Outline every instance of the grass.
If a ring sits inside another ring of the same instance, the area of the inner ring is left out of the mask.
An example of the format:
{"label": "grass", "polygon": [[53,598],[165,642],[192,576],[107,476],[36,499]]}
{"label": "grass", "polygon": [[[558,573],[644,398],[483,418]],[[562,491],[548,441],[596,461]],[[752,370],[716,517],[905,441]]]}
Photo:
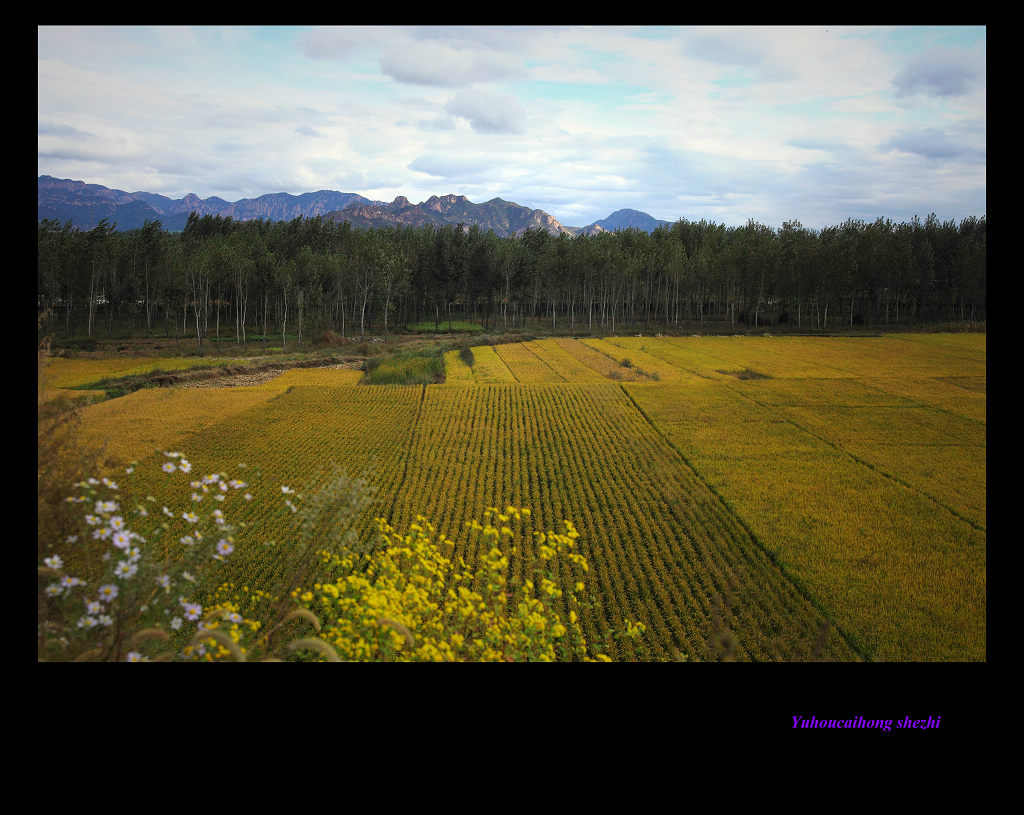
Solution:
{"label": "grass", "polygon": [[483,327],[476,324],[464,321],[458,321],[454,320],[449,323],[447,320],[441,320],[437,328],[434,321],[423,321],[410,324],[405,328],[409,331],[415,333],[465,333],[478,334],[483,332]]}
{"label": "grass", "polygon": [[405,385],[441,383],[445,381],[445,371],[443,346],[418,352],[400,352],[395,354],[367,359],[364,366],[365,373],[359,383],[367,385]]}

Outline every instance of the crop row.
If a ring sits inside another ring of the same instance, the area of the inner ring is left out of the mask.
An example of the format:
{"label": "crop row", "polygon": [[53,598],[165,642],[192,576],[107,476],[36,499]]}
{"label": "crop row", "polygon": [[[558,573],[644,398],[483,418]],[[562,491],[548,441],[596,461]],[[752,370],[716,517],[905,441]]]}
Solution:
{"label": "crop row", "polygon": [[564,381],[562,377],[545,362],[537,356],[535,352],[529,348],[527,343],[513,343],[496,346],[495,350],[508,367],[518,382],[527,383],[551,383]]}
{"label": "crop row", "polygon": [[[613,384],[485,386],[471,388],[371,386],[356,388],[300,387],[178,442],[198,473],[226,469],[235,475],[240,462],[248,465],[257,499],[229,519],[258,525],[240,543],[226,566],[226,580],[257,586],[274,584],[287,553],[279,549],[289,530],[281,486],[300,489],[318,465],[337,463],[353,476],[371,468],[379,499],[360,522],[372,534],[371,518],[379,513],[401,526],[422,512],[459,543],[453,554],[472,566],[479,554],[462,534],[462,524],[488,506],[518,505],[534,509],[521,539],[532,540],[531,533],[560,528],[561,519],[573,520],[580,533],[580,551],[591,564],[585,599],[592,607],[580,619],[591,648],[624,657],[612,635],[630,621],[646,625],[643,657],[669,659],[680,653],[707,659],[716,595],[726,599],[722,617],[739,640],[739,656],[755,659],[804,658],[810,653],[823,618],[770,561],[723,504],[654,431],[619,386]],[[525,578],[538,553],[530,546],[511,560],[512,575]],[[826,648],[840,659],[857,658],[845,642],[833,635]],[[159,462],[157,456],[147,463],[151,472]],[[171,506],[176,515],[187,507]]]}
{"label": "crop row", "polygon": [[[925,489],[948,490],[948,475],[914,483],[890,476],[917,466],[921,471],[954,467],[954,444],[946,457],[935,457],[936,446],[913,446],[900,442],[857,445],[860,460],[825,435],[832,432],[841,439],[843,421],[858,422],[866,435],[889,432],[884,426],[914,414],[913,409],[836,409],[831,418],[819,408],[770,408],[740,394],[739,388],[722,383],[682,398],[680,388],[657,385],[627,389],[658,428],[745,520],[756,536],[872,656],[886,660],[985,659],[986,603],[986,535],[960,516],[941,503],[928,495]],[[984,498],[984,478],[979,485],[967,487],[963,515]],[[984,447],[966,443],[960,450],[984,469]],[[976,463],[964,463],[969,482],[978,472]],[[930,432],[940,435],[942,428],[936,424]]]}
{"label": "crop row", "polygon": [[[365,540],[373,536],[372,518],[386,507],[402,475],[409,439],[422,396],[422,387],[367,386],[363,387],[298,386],[276,398],[177,441],[177,448],[191,461],[194,473],[226,472],[247,472],[253,501],[228,520],[248,523],[251,527],[226,565],[226,579],[257,586],[272,585],[287,558],[277,548],[296,535],[291,527],[292,513],[284,508],[285,499],[302,505],[301,490],[319,470],[323,478],[336,466],[351,477],[372,476],[378,491],[379,502],[365,511],[358,524]],[[163,453],[139,463],[138,470],[151,473],[158,469]],[[298,491],[292,498],[281,491],[282,486]],[[176,516],[188,507],[171,506]],[[163,474],[158,473],[150,478],[159,483]]]}
{"label": "crop row", "polygon": [[[645,623],[651,657],[671,658],[677,651],[705,658],[714,596],[723,595],[731,601],[726,615],[739,638],[743,655],[757,659],[784,659],[808,654],[822,618],[767,558],[726,508],[662,441],[617,385],[567,385],[427,389],[410,456],[407,475],[395,508],[397,519],[423,512],[443,529],[456,527],[480,506],[531,506],[530,532],[554,528],[563,517],[572,521],[580,532],[582,552],[591,563],[593,612],[582,620],[588,641],[614,650],[611,634],[627,619]],[[843,658],[856,657],[844,642],[834,638],[828,646]],[[524,575],[530,553],[513,562],[513,573]],[[456,553],[471,561],[477,552],[462,549]]]}
{"label": "crop row", "polygon": [[[564,380],[568,382],[607,382],[609,379],[584,363],[567,350],[565,346],[569,345],[569,341],[554,339],[545,339],[529,342],[524,344],[550,367]],[[583,346],[576,341],[576,345]]]}

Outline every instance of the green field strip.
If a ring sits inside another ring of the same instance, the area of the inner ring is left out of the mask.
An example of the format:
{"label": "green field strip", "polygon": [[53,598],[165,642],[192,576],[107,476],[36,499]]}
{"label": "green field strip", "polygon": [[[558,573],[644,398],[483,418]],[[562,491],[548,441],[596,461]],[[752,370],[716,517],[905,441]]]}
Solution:
{"label": "green field strip", "polygon": [[686,399],[664,386],[628,387],[628,392],[698,473],[730,504],[760,542],[817,598],[833,620],[876,660],[976,660],[985,658],[985,535],[946,511],[936,512],[933,500],[854,460],[849,454],[752,402],[728,386],[705,392],[703,402]]}

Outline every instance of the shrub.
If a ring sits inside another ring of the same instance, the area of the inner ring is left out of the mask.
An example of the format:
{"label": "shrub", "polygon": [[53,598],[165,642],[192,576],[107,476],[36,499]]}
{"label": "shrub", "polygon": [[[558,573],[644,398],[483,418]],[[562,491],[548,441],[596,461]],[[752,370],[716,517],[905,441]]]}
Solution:
{"label": "shrub", "polygon": [[361,384],[397,384],[402,385],[435,383],[444,381],[444,370],[443,357],[433,356],[415,356],[397,355],[393,357],[378,358],[366,366],[366,373],[360,381]]}
{"label": "shrub", "polygon": [[445,381],[444,352],[448,346],[442,345],[415,352],[405,352],[369,358],[364,362],[363,368],[366,373],[359,384],[397,384],[401,385],[438,383]]}

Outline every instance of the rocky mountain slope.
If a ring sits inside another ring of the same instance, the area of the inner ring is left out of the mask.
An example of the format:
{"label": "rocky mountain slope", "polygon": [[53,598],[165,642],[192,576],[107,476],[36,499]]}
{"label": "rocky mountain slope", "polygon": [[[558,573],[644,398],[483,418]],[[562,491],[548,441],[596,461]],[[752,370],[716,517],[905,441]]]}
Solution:
{"label": "rocky mountain slope", "polygon": [[503,237],[522,234],[526,229],[541,228],[552,234],[575,234],[576,230],[564,226],[549,214],[539,209],[531,209],[497,197],[480,205],[474,203],[464,196],[451,194],[443,196],[434,196],[415,205],[402,195],[389,204],[354,204],[341,211],[330,213],[329,217],[338,222],[348,221],[353,227],[364,228],[388,226],[461,224],[467,230],[474,225]]}

